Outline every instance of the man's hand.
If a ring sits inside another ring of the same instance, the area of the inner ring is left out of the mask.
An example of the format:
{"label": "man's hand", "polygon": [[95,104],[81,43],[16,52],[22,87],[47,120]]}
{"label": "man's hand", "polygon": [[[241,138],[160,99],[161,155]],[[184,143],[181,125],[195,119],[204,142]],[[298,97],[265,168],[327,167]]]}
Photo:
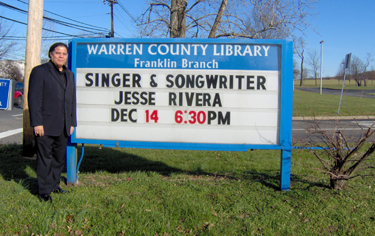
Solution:
{"label": "man's hand", "polygon": [[40,126],[35,126],[34,128],[34,132],[35,136],[44,136],[44,128],[41,124]]}
{"label": "man's hand", "polygon": [[73,133],[74,129],[73,125],[72,127],[71,125],[70,131],[70,135]]}

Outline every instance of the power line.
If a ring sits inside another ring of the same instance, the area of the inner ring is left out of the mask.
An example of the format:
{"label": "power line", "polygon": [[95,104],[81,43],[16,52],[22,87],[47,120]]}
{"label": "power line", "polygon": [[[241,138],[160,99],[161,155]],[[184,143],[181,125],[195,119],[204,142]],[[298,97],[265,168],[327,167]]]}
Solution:
{"label": "power line", "polygon": [[[56,31],[44,28],[41,28],[44,30],[60,34],[72,37],[79,37],[81,36],[77,35],[68,34]],[[11,21],[15,22],[20,24],[27,25],[27,23],[22,22],[12,19],[6,17],[0,16],[0,18],[1,18]]]}
{"label": "power line", "polygon": [[[45,40],[68,40],[73,38],[69,36],[68,36],[42,36],[42,39]],[[26,36],[5,36],[1,39],[6,40],[22,40],[22,41],[26,40]],[[90,37],[93,35],[77,35],[76,38],[80,38],[90,36]]]}
{"label": "power line", "polygon": [[134,18],[131,14],[120,1],[121,0],[117,0],[117,1],[119,5],[125,12],[126,13],[128,14],[131,19],[132,19],[134,23],[137,23],[138,20]]}
{"label": "power line", "polygon": [[[100,27],[93,26],[96,28],[91,27],[83,26],[66,22],[48,17],[44,17],[46,16],[42,17],[46,20],[68,27],[77,29],[88,32],[96,34],[107,33],[108,31],[107,29]],[[3,6],[16,11],[20,12],[24,14],[27,14],[28,12],[19,8],[17,8],[15,7],[0,1],[0,6]],[[95,32],[91,30],[96,30],[100,32]],[[16,22],[20,23],[20,22],[13,20]],[[54,31],[50,30],[48,30],[52,32]],[[17,0],[21,2],[23,1]],[[51,14],[56,14],[54,13],[53,13]]]}
{"label": "power line", "polygon": [[[44,11],[49,13],[60,17],[71,21],[79,23],[85,25],[92,27],[94,27],[94,29],[98,29],[98,30],[102,29],[104,31],[108,32],[108,29],[104,28],[105,27],[100,27],[93,25],[82,22],[66,17],[52,12],[47,10],[44,10]],[[18,1],[27,5],[28,5],[28,3],[21,0],[16,0]],[[76,3],[80,3],[82,2],[78,2]],[[64,2],[65,4],[65,1]]]}
{"label": "power line", "polygon": [[[115,13],[114,15],[125,28],[127,28],[127,27],[120,19]],[[117,32],[115,32],[116,34],[123,38],[123,36],[122,36]]]}
{"label": "power line", "polygon": [[[48,17],[43,16],[44,19],[51,21],[55,23],[63,25],[69,27],[74,28],[85,31],[93,33],[97,33],[89,30],[96,30],[104,32],[109,32],[106,30],[104,30],[97,28],[86,27],[70,23],[58,20]],[[3,6],[16,11],[20,12],[24,14],[28,14],[28,12],[19,8],[17,8],[15,7],[0,1],[0,6]]]}
{"label": "power line", "polygon": [[[75,24],[69,23],[63,21],[57,20],[49,17],[45,17],[45,15],[43,18],[52,22],[63,25],[68,27],[77,29],[82,30],[88,32],[95,33],[97,33],[88,29],[91,29],[87,27],[83,27]],[[104,32],[109,32],[106,30],[99,30],[97,31]]]}
{"label": "power line", "polygon": [[[43,40],[68,40],[72,38],[73,37],[63,36],[56,36],[54,37],[42,37]],[[5,37],[1,39],[6,40],[13,40],[11,41],[18,40],[22,40],[22,41],[26,40],[26,37],[20,36],[5,36]]]}

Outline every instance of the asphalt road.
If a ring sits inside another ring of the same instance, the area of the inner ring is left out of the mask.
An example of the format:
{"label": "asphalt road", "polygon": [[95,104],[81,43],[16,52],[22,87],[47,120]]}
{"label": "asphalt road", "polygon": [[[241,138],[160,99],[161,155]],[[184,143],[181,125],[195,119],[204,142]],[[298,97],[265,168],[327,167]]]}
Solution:
{"label": "asphalt road", "polygon": [[[354,119],[344,119],[342,120],[293,120],[292,133],[292,140],[293,144],[297,144],[301,145],[307,142],[322,142],[318,133],[321,132],[325,132],[329,137],[333,137],[336,132],[340,131],[348,141],[352,141],[353,142],[358,140],[362,134],[368,130],[368,128],[375,126],[375,120],[369,119],[364,119],[360,120]],[[374,141],[372,139],[367,141]]]}
{"label": "asphalt road", "polygon": [[13,110],[7,111],[9,110],[0,110],[0,144],[7,143],[22,143],[22,138],[23,116],[23,109],[19,107],[14,107]]}
{"label": "asphalt road", "polygon": [[[368,98],[375,98],[375,95],[369,95],[372,94],[370,93],[375,94],[375,90],[350,90],[344,89],[343,97],[344,96],[350,96]],[[341,95],[341,90],[325,88],[322,89],[322,94],[339,95]],[[303,88],[295,87],[295,89],[296,89],[309,92],[320,93],[320,88],[309,88],[301,87]]]}

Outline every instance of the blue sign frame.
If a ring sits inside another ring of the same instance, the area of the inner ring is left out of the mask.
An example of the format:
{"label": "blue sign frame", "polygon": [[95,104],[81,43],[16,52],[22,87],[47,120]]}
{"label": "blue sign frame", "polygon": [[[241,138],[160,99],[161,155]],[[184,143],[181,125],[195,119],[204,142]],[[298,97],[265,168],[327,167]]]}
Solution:
{"label": "blue sign frame", "polygon": [[[281,150],[281,163],[280,190],[290,190],[290,184],[291,155],[292,145],[292,118],[293,84],[293,43],[285,40],[251,40],[229,39],[73,39],[69,44],[69,68],[76,74],[77,67],[85,67],[87,58],[77,58],[80,43],[81,44],[88,44],[135,43],[184,43],[229,44],[246,44],[269,45],[277,46],[280,50],[281,58],[277,70],[281,71],[280,100],[279,135],[279,144],[265,145],[243,144],[218,144],[196,143],[157,142],[109,140],[85,139],[76,138],[75,131],[72,135],[67,148],[68,183],[73,184],[77,183],[77,172],[75,171],[77,167],[76,146],[77,143],[90,144],[97,144],[109,147],[138,148],[163,149],[200,150],[244,151],[251,149],[264,149]],[[269,66],[267,65],[267,61],[263,61],[257,68],[264,67],[269,70]],[[235,64],[233,69],[238,69]],[[99,61],[93,63],[99,65]]]}

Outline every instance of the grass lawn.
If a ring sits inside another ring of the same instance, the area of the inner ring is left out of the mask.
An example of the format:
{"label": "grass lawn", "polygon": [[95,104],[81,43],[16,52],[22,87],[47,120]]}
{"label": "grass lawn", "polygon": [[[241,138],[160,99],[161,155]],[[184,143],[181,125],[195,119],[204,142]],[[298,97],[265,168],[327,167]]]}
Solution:
{"label": "grass lawn", "polygon": [[[340,101],[340,95],[332,95],[307,92],[296,89],[300,87],[299,80],[294,82],[295,88],[293,94],[293,116],[337,116],[338,109]],[[371,98],[367,98],[343,96],[341,108],[339,116],[371,116],[375,115],[375,99]],[[375,86],[372,81],[368,81],[366,87],[362,86],[358,87],[353,80],[349,83],[347,80],[345,84],[345,89],[375,90]],[[323,80],[323,88],[342,89],[342,80]],[[302,87],[320,87],[320,80],[317,81],[317,85],[315,85],[315,80],[305,80]]]}
{"label": "grass lawn", "polygon": [[[293,93],[293,116],[337,116],[338,109],[340,100],[340,95],[332,95],[307,92],[295,89]],[[371,98],[363,98],[357,97],[343,96],[341,108],[340,112],[340,116],[375,116],[375,99]]]}
{"label": "grass lawn", "polygon": [[[243,152],[197,151],[102,148],[101,150],[96,146],[85,147],[85,154],[81,165],[78,185],[69,187],[62,182],[63,189],[70,190],[70,194],[52,194],[53,204],[43,203],[38,201],[35,167],[35,160],[27,160],[22,157],[22,145],[0,145],[0,235],[163,235],[353,235],[375,235],[375,194],[374,177],[352,180],[343,191],[334,191],[329,189],[329,177],[318,170],[320,163],[308,150],[292,150],[291,191],[279,191],[280,159],[280,151],[268,150],[259,150]],[[294,90],[294,116],[329,116],[337,114],[339,96],[323,95]],[[341,115],[374,115],[374,99],[344,97]]]}
{"label": "grass lawn", "polygon": [[67,187],[62,183],[63,188],[70,190],[70,194],[52,194],[53,203],[40,203],[37,197],[35,161],[23,159],[21,155],[22,145],[2,145],[0,149],[1,156],[0,179],[0,235],[373,235],[375,231],[375,205],[374,178],[358,179],[350,183],[344,191],[333,191],[328,188],[328,177],[317,170],[319,163],[308,151],[300,150],[293,151],[291,183],[291,191],[282,192],[278,190],[279,184],[280,151],[260,150],[244,152],[193,151],[130,149],[86,147],[79,175],[79,186]]}

